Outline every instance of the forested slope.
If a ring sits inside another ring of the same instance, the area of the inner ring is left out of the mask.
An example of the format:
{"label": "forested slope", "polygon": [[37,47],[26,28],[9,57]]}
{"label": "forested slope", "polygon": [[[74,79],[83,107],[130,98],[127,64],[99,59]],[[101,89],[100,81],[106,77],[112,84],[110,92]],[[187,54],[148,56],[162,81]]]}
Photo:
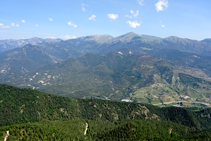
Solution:
{"label": "forested slope", "polygon": [[35,90],[29,89],[22,89],[7,85],[0,85],[0,126],[22,123],[35,122],[40,121],[45,119],[50,120],[62,120],[79,119],[100,120],[104,121],[105,120],[120,122],[133,119],[153,119],[158,120],[171,121],[185,125],[189,127],[193,127],[196,129],[200,129],[201,124],[199,122],[195,117],[193,112],[185,109],[173,107],[161,108],[149,104],[137,103],[131,103],[111,101],[106,100],[94,99],[78,99],[58,96],[41,92]]}
{"label": "forested slope", "polygon": [[[192,139],[199,139],[203,136],[203,139],[210,139],[210,132],[204,130],[209,130],[210,125],[205,123],[210,121],[209,120],[208,114],[210,114],[210,109],[194,112],[185,109],[173,107],[161,108],[149,104],[120,102],[96,99],[78,99],[58,96],[41,92],[35,90],[15,87],[7,85],[0,85],[0,135],[3,139],[6,135],[6,131],[11,132],[7,140],[16,140],[20,139],[25,140],[35,140],[39,139],[46,140],[76,140],[80,139],[95,140],[109,140],[115,138],[132,140],[149,139],[157,139],[172,140],[183,139],[187,140]],[[85,136],[84,133],[87,126],[87,133]],[[200,112],[206,113],[204,115],[200,115]]]}

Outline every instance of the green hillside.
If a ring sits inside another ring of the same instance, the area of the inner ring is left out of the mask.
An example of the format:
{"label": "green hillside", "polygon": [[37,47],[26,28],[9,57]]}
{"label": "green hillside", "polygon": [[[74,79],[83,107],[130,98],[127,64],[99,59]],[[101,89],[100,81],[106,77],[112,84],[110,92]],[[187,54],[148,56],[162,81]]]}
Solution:
{"label": "green hillside", "polygon": [[[195,112],[180,108],[175,107],[161,108],[149,104],[133,103],[119,102],[95,99],[76,99],[49,94],[30,89],[23,89],[14,87],[7,85],[0,85],[0,138],[5,138],[8,130],[9,132],[8,140],[68,140],[109,140],[117,138],[123,140],[137,140],[148,139],[157,140],[161,139],[166,140],[174,140],[183,139],[187,140],[192,139],[210,139],[210,132],[206,131],[210,129],[211,125],[207,124],[209,120],[210,109]],[[87,128],[86,136],[83,134]],[[205,114],[200,114],[200,112]]]}
{"label": "green hillside", "polygon": [[[35,90],[29,89],[22,89],[6,85],[0,85],[0,91],[1,95],[0,96],[0,115],[1,113],[0,120],[0,126],[7,125],[22,123],[35,122],[40,121],[45,119],[50,120],[60,120],[81,119],[118,121],[123,121],[131,119],[163,119],[164,117],[161,112],[161,110],[157,107],[145,104],[140,104],[120,102],[109,101],[96,99],[76,99],[58,96],[41,92]],[[156,114],[160,114],[160,118],[158,115]]]}
{"label": "green hillside", "polygon": [[[120,102],[104,100],[96,99],[78,99],[58,96],[41,92],[35,90],[29,89],[22,89],[14,87],[7,85],[0,85],[0,107],[0,122],[0,126],[7,125],[11,125],[21,123],[35,122],[43,120],[58,120],[87,119],[92,120],[105,121],[120,122],[132,119],[153,119],[158,120],[171,121],[185,125],[189,127],[193,127],[196,129],[200,129],[202,125],[200,123],[195,117],[193,113],[185,109],[174,107],[160,108],[149,104]],[[175,111],[175,115],[170,113]]]}

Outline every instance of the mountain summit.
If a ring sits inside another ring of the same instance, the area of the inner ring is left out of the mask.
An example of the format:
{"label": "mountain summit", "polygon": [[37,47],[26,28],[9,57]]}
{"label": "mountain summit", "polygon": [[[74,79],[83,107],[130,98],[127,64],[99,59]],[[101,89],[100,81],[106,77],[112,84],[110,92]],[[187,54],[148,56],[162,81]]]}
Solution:
{"label": "mountain summit", "polygon": [[125,42],[129,42],[130,41],[135,37],[140,37],[140,35],[133,32],[130,32],[128,33],[117,37],[113,40],[119,40]]}
{"label": "mountain summit", "polygon": [[99,43],[103,43],[108,41],[114,38],[114,37],[110,35],[106,35],[105,33],[105,35],[97,34],[92,34],[94,35],[83,36],[85,37],[80,37],[74,40],[88,41],[95,41]]}

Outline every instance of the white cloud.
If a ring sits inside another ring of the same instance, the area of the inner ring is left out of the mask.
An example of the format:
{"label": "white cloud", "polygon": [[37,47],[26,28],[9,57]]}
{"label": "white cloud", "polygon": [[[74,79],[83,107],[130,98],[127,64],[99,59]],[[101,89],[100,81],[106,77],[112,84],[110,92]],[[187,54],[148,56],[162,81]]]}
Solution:
{"label": "white cloud", "polygon": [[71,21],[67,22],[68,25],[75,27],[76,27],[78,26]]}
{"label": "white cloud", "polygon": [[126,15],[125,16],[125,17],[132,18],[132,16]]}
{"label": "white cloud", "polygon": [[[136,13],[132,10],[130,10],[130,13],[135,17],[137,17],[139,15],[139,11],[137,9]],[[127,15],[125,16],[131,18],[133,18],[131,16]]]}
{"label": "white cloud", "polygon": [[96,15],[91,15],[93,16],[89,17],[89,21],[90,20],[96,21],[95,17],[96,19]]}
{"label": "white cloud", "polygon": [[132,15],[135,17],[137,17],[139,15],[139,11],[135,11],[137,12]]}
{"label": "white cloud", "polygon": [[110,19],[115,20],[118,18],[118,14],[107,14],[107,15]]}
{"label": "white cloud", "polygon": [[22,23],[25,23],[25,20],[21,20]]}
{"label": "white cloud", "polygon": [[4,24],[0,23],[0,28],[10,28],[10,26],[5,26]]}
{"label": "white cloud", "polygon": [[160,25],[164,28],[166,26],[162,25]]}
{"label": "white cloud", "polygon": [[139,5],[141,5],[142,7],[144,0],[138,0]]}
{"label": "white cloud", "polygon": [[53,19],[51,18],[47,18],[51,21],[53,21]]}
{"label": "white cloud", "polygon": [[165,9],[163,8],[168,8],[168,0],[159,0],[155,5],[157,12],[162,11]]}
{"label": "white cloud", "polygon": [[11,26],[15,26],[15,23],[11,23]]}
{"label": "white cloud", "polygon": [[133,14],[135,12],[132,10],[130,10],[130,13]]}
{"label": "white cloud", "polygon": [[20,25],[13,23],[11,23],[11,26],[16,27],[14,26],[19,27]]}
{"label": "white cloud", "polygon": [[137,21],[132,21],[134,22],[130,21],[125,22],[129,24],[131,28],[135,28],[140,26],[142,22],[138,23]]}
{"label": "white cloud", "polygon": [[78,38],[75,36],[63,35],[65,36],[59,36],[59,38],[65,40]]}
{"label": "white cloud", "polygon": [[38,27],[37,23],[35,26]]}
{"label": "white cloud", "polygon": [[78,38],[75,36],[64,35],[62,36],[58,36],[52,35],[54,36],[46,37],[47,38],[54,39],[58,39],[59,38],[65,40]]}
{"label": "white cloud", "polygon": [[81,5],[83,6],[81,7],[83,12],[87,12],[86,11],[85,5],[86,7],[87,5],[83,3]]}

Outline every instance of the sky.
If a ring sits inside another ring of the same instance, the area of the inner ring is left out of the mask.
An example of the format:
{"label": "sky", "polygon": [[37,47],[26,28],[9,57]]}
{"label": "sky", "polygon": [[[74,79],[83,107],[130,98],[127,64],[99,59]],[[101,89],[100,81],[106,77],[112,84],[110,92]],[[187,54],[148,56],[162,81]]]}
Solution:
{"label": "sky", "polygon": [[35,37],[44,38],[54,38],[69,39],[84,36],[95,34],[108,34],[116,37],[127,33],[132,32],[142,35],[143,34],[161,37],[163,38],[171,36],[175,36],[197,40],[201,40],[207,38],[211,38],[211,0],[132,0],[1,0],[0,5],[0,40],[9,39],[23,39]]}

